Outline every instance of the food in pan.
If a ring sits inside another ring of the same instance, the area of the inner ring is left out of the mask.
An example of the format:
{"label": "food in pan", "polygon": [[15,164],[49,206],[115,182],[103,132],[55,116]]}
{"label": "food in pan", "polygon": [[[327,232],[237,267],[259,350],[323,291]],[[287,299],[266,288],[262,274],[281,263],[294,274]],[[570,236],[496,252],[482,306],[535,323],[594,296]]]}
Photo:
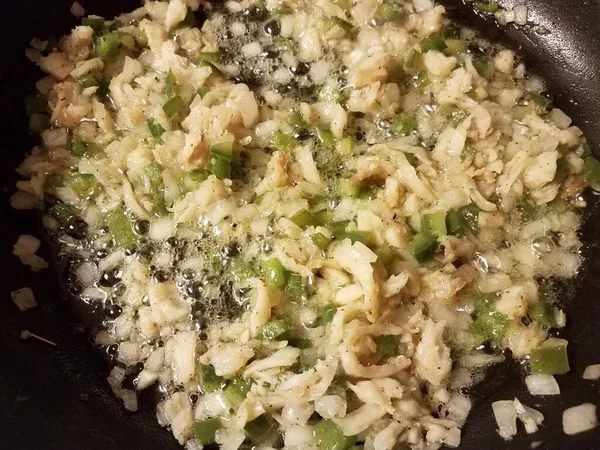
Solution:
{"label": "food in pan", "polygon": [[[28,101],[31,131],[41,138],[18,170],[24,176],[12,201],[16,208],[44,208],[43,224],[56,247],[70,293],[104,311],[104,322],[94,339],[114,360],[108,381],[129,410],[137,407],[136,392],[157,385],[163,394],[156,415],[189,450],[216,443],[222,448],[370,449],[458,447],[471,404],[464,390],[480,378],[482,368],[511,356],[528,367],[527,387],[535,394],[559,393],[554,376],[569,372],[567,341],[557,336],[567,321],[549,279],[573,277],[581,262],[578,236],[583,188],[600,180],[600,163],[592,158],[580,130],[544,96],[544,81],[530,75],[512,51],[489,44],[445,18],[443,7],[426,0],[402,1],[344,0],[199,3],[195,0],[150,3],[110,21],[91,15],[59,42],[35,40],[27,56],[46,72]],[[501,436],[510,439],[520,418],[528,432],[535,432],[544,415],[513,399],[493,404]]]}

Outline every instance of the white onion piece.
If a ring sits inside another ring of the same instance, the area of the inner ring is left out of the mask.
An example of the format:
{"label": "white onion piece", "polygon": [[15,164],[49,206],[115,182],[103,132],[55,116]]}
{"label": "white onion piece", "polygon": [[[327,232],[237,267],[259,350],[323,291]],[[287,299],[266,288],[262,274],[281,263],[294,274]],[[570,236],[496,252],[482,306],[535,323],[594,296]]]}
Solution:
{"label": "white onion piece", "polygon": [[470,399],[462,395],[458,394],[452,394],[450,400],[446,403],[442,409],[443,418],[454,421],[459,425],[462,426],[465,422],[472,406]]}
{"label": "white onion piece", "polygon": [[105,300],[108,296],[106,292],[103,290],[99,288],[91,286],[92,287],[88,287],[83,290],[81,296],[87,299],[92,300]]}
{"label": "white onion piece", "polygon": [[122,250],[117,250],[109,255],[106,259],[100,261],[98,269],[102,272],[113,268],[120,264],[124,257]]}
{"label": "white onion piece", "polygon": [[450,429],[443,440],[443,441],[447,446],[455,448],[459,446],[461,441],[461,431],[459,428],[455,427]]}
{"label": "white onion piece", "polygon": [[92,284],[96,280],[98,276],[98,272],[96,267],[93,263],[85,262],[76,269],[75,273],[79,282],[84,286],[88,286]]}
{"label": "white onion piece", "polygon": [[598,425],[598,421],[596,415],[596,406],[590,403],[585,403],[583,404],[569,408],[563,412],[562,425],[563,423],[563,430],[567,435],[572,435],[587,431],[597,427]]}
{"label": "white onion piece", "polygon": [[497,431],[502,438],[506,440],[511,440],[512,438],[517,432],[516,422],[517,418],[514,401],[510,400],[500,401],[492,403],[492,407],[496,422],[499,428]]}
{"label": "white onion piece", "polygon": [[302,403],[300,404],[290,404],[283,407],[281,415],[284,424],[298,424],[303,425],[307,422],[314,411],[314,406],[310,403]]}
{"label": "white onion piece", "polygon": [[528,434],[534,433],[538,431],[538,426],[543,422],[544,418],[543,414],[536,410],[528,407],[522,404],[519,400],[515,398],[514,401],[515,410],[517,413],[518,417],[524,425],[525,429]]}
{"label": "white onion piece", "polygon": [[262,48],[258,42],[251,42],[249,43],[244,45],[241,49],[242,53],[247,57],[252,57],[257,56],[262,52]]}
{"label": "white onion piece", "polygon": [[159,240],[165,239],[170,236],[174,234],[175,230],[175,224],[173,220],[169,219],[160,219],[152,222],[150,227],[149,234],[152,239]]}
{"label": "white onion piece", "polygon": [[422,12],[433,8],[434,4],[432,0],[413,0],[413,5],[417,13],[418,12]]}
{"label": "white onion piece", "polygon": [[345,399],[337,395],[326,395],[316,400],[315,401],[315,411],[324,418],[331,418],[344,417],[346,414],[346,409],[347,405]]}
{"label": "white onion piece", "polygon": [[526,25],[527,23],[527,14],[528,10],[527,6],[523,5],[518,5],[513,8],[513,9],[515,13],[515,23],[518,25]]}
{"label": "white onion piece", "polygon": [[27,287],[11,292],[11,296],[13,301],[22,313],[23,312],[38,305],[36,301],[33,293],[31,289]]}
{"label": "white onion piece", "polygon": [[593,364],[595,365],[591,365],[587,366],[583,374],[583,378],[587,380],[596,380],[600,378],[600,364]]}
{"label": "white onion piece", "polygon": [[532,375],[525,377],[525,383],[530,394],[533,395],[560,395],[560,389],[558,384],[555,378],[551,375]]}
{"label": "white onion piece", "polygon": [[314,441],[314,437],[313,432],[311,427],[306,425],[292,425],[286,430],[284,440],[286,447],[291,447],[306,446],[310,445]]}
{"label": "white onion piece", "polygon": [[553,121],[558,128],[565,129],[570,126],[572,121],[570,117],[561,110],[557,108],[555,108],[551,111],[550,116],[551,120]]}
{"label": "white onion piece", "polygon": [[81,4],[76,1],[74,1],[70,8],[70,12],[77,18],[82,18],[85,14],[85,10],[82,6]]}

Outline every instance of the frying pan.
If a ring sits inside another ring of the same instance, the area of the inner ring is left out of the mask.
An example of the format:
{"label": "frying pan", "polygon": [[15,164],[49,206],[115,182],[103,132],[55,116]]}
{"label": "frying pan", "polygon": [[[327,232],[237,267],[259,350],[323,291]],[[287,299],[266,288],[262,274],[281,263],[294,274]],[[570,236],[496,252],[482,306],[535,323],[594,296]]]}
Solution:
{"label": "frying pan", "polygon": [[[181,449],[169,433],[156,424],[152,393],[143,393],[137,414],[127,413],[106,384],[107,361],[91,347],[88,327],[94,312],[75,302],[69,302],[63,294],[55,271],[49,270],[33,275],[11,255],[11,248],[20,233],[41,234],[37,213],[12,211],[8,202],[17,178],[14,169],[34,143],[28,135],[23,100],[41,74],[25,59],[24,51],[32,37],[64,33],[78,22],[68,11],[73,0],[23,2],[3,1],[0,16],[0,167],[0,293],[0,448],[13,450],[56,449],[64,450]],[[585,264],[575,279],[559,284],[560,296],[570,321],[562,335],[569,340],[571,373],[557,377],[563,395],[543,398],[529,396],[522,381],[522,368],[515,361],[489,368],[484,382],[470,390],[474,405],[463,433],[463,449],[504,449],[509,447],[496,433],[490,402],[517,397],[527,405],[541,409],[546,417],[543,430],[527,436],[523,429],[510,445],[513,449],[529,449],[532,442],[541,441],[541,449],[600,449],[600,431],[596,430],[572,437],[562,434],[561,412],[568,407],[588,402],[600,405],[600,385],[581,380],[586,365],[600,362],[600,258],[596,255],[600,247],[600,207],[595,196],[587,192],[588,206],[581,231]],[[598,155],[600,140],[600,4],[597,0],[525,0],[534,25],[499,27],[477,14],[459,0],[443,0],[451,17],[483,31],[486,36],[519,51],[531,71],[545,77],[556,104],[569,114],[586,133],[594,151]],[[110,17],[138,6],[138,0],[79,0],[88,13]],[[10,300],[9,291],[26,286],[31,286],[40,306],[20,314]],[[20,332],[25,328],[56,343],[56,347],[33,340],[20,340]],[[500,1],[503,6],[514,6],[513,0]],[[49,261],[51,256],[46,248],[42,255]]]}

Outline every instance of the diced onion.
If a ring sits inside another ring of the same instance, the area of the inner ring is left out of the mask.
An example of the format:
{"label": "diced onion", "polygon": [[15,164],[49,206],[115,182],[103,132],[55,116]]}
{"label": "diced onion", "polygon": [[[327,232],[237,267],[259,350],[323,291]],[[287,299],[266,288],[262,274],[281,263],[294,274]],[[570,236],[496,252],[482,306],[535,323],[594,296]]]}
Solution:
{"label": "diced onion", "polygon": [[244,45],[241,49],[242,53],[247,57],[252,57],[257,56],[262,52],[262,48],[258,42],[251,42],[249,43]]}
{"label": "diced onion", "polygon": [[76,1],[71,5],[70,11],[75,17],[80,18],[84,16],[85,14],[85,10],[82,6],[81,4]]}
{"label": "diced onion", "polygon": [[561,110],[555,107],[550,114],[551,119],[558,128],[565,129],[570,126],[572,121],[570,117]]}
{"label": "diced onion", "polygon": [[448,402],[444,406],[442,410],[445,419],[451,420],[457,422],[458,425],[462,426],[466,420],[472,405],[471,401],[466,397],[462,395],[458,394],[453,394]]}
{"label": "diced onion", "polygon": [[528,11],[527,6],[523,5],[518,5],[513,8],[513,9],[515,13],[515,23],[518,25],[526,25],[527,23],[527,13]]}
{"label": "diced onion", "polygon": [[593,364],[595,365],[591,365],[587,366],[583,374],[583,378],[587,380],[596,380],[600,378],[600,364]]}
{"label": "diced onion", "polygon": [[533,395],[560,395],[560,389],[558,384],[555,379],[552,375],[531,375],[526,377],[525,378],[525,383],[530,394]]}
{"label": "diced onion", "polygon": [[598,425],[598,421],[596,415],[596,406],[590,403],[585,403],[583,404],[569,408],[563,412],[563,416],[562,420],[563,430],[567,435],[572,435],[587,431],[596,428]]}
{"label": "diced onion", "polygon": [[413,0],[413,5],[415,9],[417,12],[421,12],[432,9],[434,6],[434,4],[432,0]]}
{"label": "diced onion", "polygon": [[25,311],[38,305],[36,301],[33,293],[30,288],[26,287],[12,292],[11,293],[12,300],[21,312]]}
{"label": "diced onion", "polygon": [[99,288],[91,286],[84,289],[81,294],[82,297],[91,300],[105,300],[108,296],[106,292]]}
{"label": "diced onion", "polygon": [[510,400],[505,400],[503,401],[499,401],[492,403],[493,412],[499,429],[497,430],[501,437],[506,440],[511,440],[512,438],[517,432],[516,422],[517,418],[517,413],[515,409],[514,401]]}

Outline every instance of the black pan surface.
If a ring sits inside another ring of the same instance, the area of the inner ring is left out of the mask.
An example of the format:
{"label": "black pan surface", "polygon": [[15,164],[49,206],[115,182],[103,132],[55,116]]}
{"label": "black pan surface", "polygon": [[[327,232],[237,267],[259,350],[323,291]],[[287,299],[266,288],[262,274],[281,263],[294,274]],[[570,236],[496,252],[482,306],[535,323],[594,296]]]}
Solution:
{"label": "black pan surface", "polygon": [[[24,50],[33,36],[60,35],[77,23],[68,11],[73,0],[19,2],[2,0],[0,19],[0,166],[0,268],[0,345],[2,361],[0,365],[0,448],[19,450],[59,449],[64,450],[121,450],[126,449],[165,450],[181,448],[166,430],[157,426],[151,398],[142,398],[140,412],[127,414],[106,384],[107,363],[90,345],[88,332],[82,325],[82,312],[64,298],[53,269],[33,275],[11,255],[12,245],[21,233],[40,235],[36,213],[12,211],[8,202],[17,178],[13,170],[33,144],[28,135],[23,100],[41,74],[25,59]],[[586,261],[579,275],[563,286],[562,295],[569,322],[564,335],[569,341],[571,373],[557,377],[563,394],[559,397],[542,399],[528,395],[522,381],[521,368],[516,363],[492,367],[483,383],[472,391],[474,406],[463,434],[463,449],[529,449],[532,442],[541,441],[540,449],[600,449],[600,431],[596,430],[573,437],[562,434],[561,415],[565,408],[585,402],[600,404],[600,384],[582,380],[581,376],[587,364],[600,363],[600,226],[600,205],[595,195],[587,193],[589,205],[581,231]],[[551,34],[539,34],[535,26],[499,28],[466,10],[460,0],[444,0],[454,18],[485,31],[487,35],[519,50],[531,70],[545,77],[558,106],[572,116],[589,137],[595,152],[599,150],[600,122],[600,4],[597,0],[518,0],[528,5],[534,23],[548,30]],[[546,417],[543,430],[527,437],[523,431],[508,445],[496,433],[490,402],[516,396],[528,405],[542,410]],[[79,0],[88,12],[109,17],[140,5],[137,0]],[[20,314],[10,300],[10,290],[31,286],[41,306]],[[57,343],[56,347],[32,340],[20,341],[20,331],[27,329]],[[501,2],[505,6],[517,3],[508,0]]]}

